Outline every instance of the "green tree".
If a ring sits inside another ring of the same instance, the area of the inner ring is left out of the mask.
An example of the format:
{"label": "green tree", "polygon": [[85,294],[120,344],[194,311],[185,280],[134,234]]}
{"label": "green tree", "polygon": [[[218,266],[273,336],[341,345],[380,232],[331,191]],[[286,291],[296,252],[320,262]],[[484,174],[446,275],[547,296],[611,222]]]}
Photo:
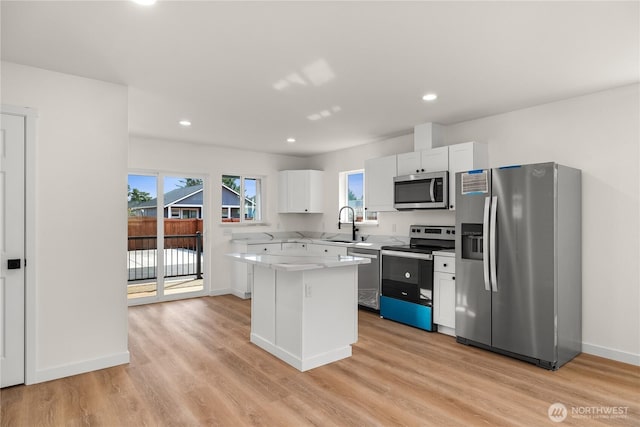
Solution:
{"label": "green tree", "polygon": [[222,179],[222,183],[229,188],[237,192],[240,192],[239,177],[238,177],[223,175]]}
{"label": "green tree", "polygon": [[348,200],[350,201],[354,201],[359,200],[357,196],[353,192],[350,188],[348,191]]}
{"label": "green tree", "polygon": [[192,186],[200,185],[204,184],[202,179],[186,178],[184,178],[179,181],[181,185],[180,184],[179,188],[184,188]]}
{"label": "green tree", "polygon": [[147,192],[140,191],[139,189],[135,188],[132,191],[129,185],[128,188],[128,197],[129,201],[138,202],[143,202],[147,201],[152,200],[152,199],[151,195]]}

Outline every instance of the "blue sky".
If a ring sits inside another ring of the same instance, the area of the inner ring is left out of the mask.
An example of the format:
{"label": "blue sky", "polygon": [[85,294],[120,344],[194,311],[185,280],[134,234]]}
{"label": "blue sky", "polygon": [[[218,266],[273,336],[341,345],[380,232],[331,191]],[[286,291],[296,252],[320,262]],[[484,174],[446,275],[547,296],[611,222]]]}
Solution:
{"label": "blue sky", "polygon": [[356,195],[357,199],[362,199],[363,195],[363,174],[353,174],[348,176],[348,189],[352,191]]}
{"label": "blue sky", "polygon": [[[136,188],[141,191],[149,193],[153,199],[157,196],[156,182],[157,176],[137,175],[128,175],[128,183],[132,190]],[[164,191],[165,193],[181,186],[180,181],[186,179],[183,177],[165,177],[164,184]]]}

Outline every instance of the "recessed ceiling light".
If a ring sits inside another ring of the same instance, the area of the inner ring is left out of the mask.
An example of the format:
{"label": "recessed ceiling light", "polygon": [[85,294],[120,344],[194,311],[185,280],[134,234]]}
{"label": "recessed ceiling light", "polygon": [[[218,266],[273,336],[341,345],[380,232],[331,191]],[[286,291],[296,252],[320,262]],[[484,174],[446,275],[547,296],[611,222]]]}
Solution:
{"label": "recessed ceiling light", "polygon": [[188,120],[183,120],[179,121],[179,123],[181,126],[187,127],[191,126],[191,122]]}
{"label": "recessed ceiling light", "polygon": [[141,5],[148,6],[152,5],[156,3],[156,0],[131,0],[135,3]]}
{"label": "recessed ceiling light", "polygon": [[425,101],[432,101],[436,100],[438,96],[434,93],[429,93],[425,95],[424,95],[422,99]]}
{"label": "recessed ceiling light", "polygon": [[294,143],[296,142],[295,138],[287,138],[286,142],[287,141],[289,143]]}

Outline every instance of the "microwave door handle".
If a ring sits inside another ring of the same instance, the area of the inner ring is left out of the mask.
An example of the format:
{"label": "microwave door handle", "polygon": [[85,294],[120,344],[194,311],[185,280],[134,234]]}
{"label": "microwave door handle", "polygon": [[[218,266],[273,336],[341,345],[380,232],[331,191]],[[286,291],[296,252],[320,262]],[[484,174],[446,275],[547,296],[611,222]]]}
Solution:
{"label": "microwave door handle", "polygon": [[497,209],[498,197],[493,195],[492,200],[490,218],[490,239],[489,244],[490,248],[490,265],[491,283],[491,287],[493,292],[498,292],[497,281],[497,267],[496,244],[497,246],[496,237]]}
{"label": "microwave door handle", "polygon": [[435,178],[434,178],[430,180],[430,194],[431,202],[435,202],[435,196],[434,192],[435,184]]}
{"label": "microwave door handle", "polygon": [[483,256],[483,266],[484,280],[485,290],[491,291],[490,284],[490,275],[489,258],[490,254],[489,249],[489,226],[490,212],[491,198],[486,196],[484,205],[483,226],[482,246]]}

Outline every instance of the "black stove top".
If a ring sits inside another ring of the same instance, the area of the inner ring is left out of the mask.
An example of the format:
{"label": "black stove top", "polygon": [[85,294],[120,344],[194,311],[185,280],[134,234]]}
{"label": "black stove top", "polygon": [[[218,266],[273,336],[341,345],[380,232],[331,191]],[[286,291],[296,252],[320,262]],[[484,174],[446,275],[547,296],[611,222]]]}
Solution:
{"label": "black stove top", "polygon": [[455,249],[455,227],[445,226],[432,226],[412,225],[410,229],[410,244],[399,246],[383,246],[381,250],[390,250],[402,252],[406,252],[430,254],[434,251],[446,249]]}

